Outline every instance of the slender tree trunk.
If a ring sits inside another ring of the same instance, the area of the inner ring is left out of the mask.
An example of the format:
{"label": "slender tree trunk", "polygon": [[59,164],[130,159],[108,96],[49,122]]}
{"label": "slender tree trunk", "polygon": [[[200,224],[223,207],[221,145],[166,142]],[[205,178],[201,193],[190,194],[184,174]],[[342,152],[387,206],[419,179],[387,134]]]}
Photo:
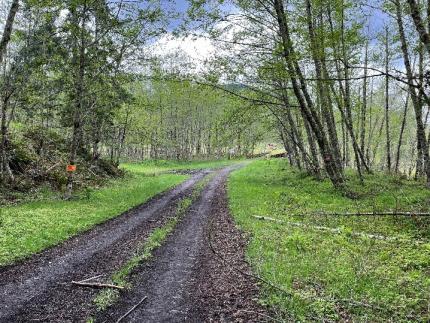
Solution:
{"label": "slender tree trunk", "polygon": [[385,81],[385,122],[386,128],[385,126],[386,134],[386,162],[387,172],[391,172],[392,167],[391,160],[391,146],[390,129],[389,106],[389,46],[388,42],[389,40],[388,31],[388,27],[386,28],[385,47],[385,74],[386,72]]}
{"label": "slender tree trunk", "polygon": [[93,139],[92,146],[92,158],[93,162],[97,162],[98,161],[100,157],[99,144],[101,140],[101,134],[103,126],[102,125],[102,121],[101,123],[99,119],[93,126],[93,136],[92,141]]}
{"label": "slender tree trunk", "polygon": [[127,131],[129,124],[129,116],[130,112],[128,109],[126,112],[126,117],[123,125],[122,128],[123,129],[119,128],[119,139],[118,148],[117,159],[116,164],[119,165],[121,160],[122,154],[122,152],[124,148],[125,140],[127,135]]}
{"label": "slender tree trunk", "polygon": [[[328,78],[328,75],[323,75],[324,70],[326,72],[324,61],[325,60],[324,45],[324,39],[322,34],[318,34],[318,41],[313,22],[313,18],[311,2],[310,0],[306,0],[307,21],[311,44],[311,51],[316,73],[318,95],[320,106],[320,110],[328,132],[328,135],[330,139],[332,154],[335,157],[338,168],[342,168],[341,157],[335,121],[332,106],[332,102],[330,96],[330,92],[323,80],[324,78]],[[322,26],[322,16],[320,16],[320,23]]]}
{"label": "slender tree trunk", "polygon": [[[335,66],[337,71],[340,94],[336,94],[336,90],[333,84],[330,85],[332,92],[336,99],[341,115],[342,120],[345,124],[345,127],[351,140],[358,172],[361,180],[362,178],[361,166],[363,166],[368,174],[372,172],[366,162],[363,150],[361,150],[355,134],[352,116],[351,100],[349,74],[348,57],[345,44],[344,33],[344,23],[342,18],[341,48],[340,49],[335,46],[333,48],[335,55],[342,59],[344,67],[343,75],[341,72],[341,68],[338,61],[336,59]],[[332,34],[335,35],[330,6],[328,6],[328,12],[329,22]],[[346,162],[348,165],[349,157],[349,150],[346,148]],[[348,138],[346,138],[346,142],[348,142]],[[344,78],[344,84],[342,81]]]}
{"label": "slender tree trunk", "polygon": [[8,44],[10,40],[13,28],[15,17],[19,9],[19,0],[13,0],[13,1],[9,10],[8,16],[5,24],[4,27],[2,38],[0,41],[0,64],[2,64],[6,50]]}
{"label": "slender tree trunk", "polygon": [[384,112],[384,114],[381,123],[378,130],[378,135],[376,143],[373,150],[372,157],[372,165],[375,161],[376,157],[376,153],[378,150],[378,149],[381,139],[382,136],[385,123],[385,118],[386,116]]}
{"label": "slender tree trunk", "polygon": [[[80,35],[79,44],[75,54],[77,56],[75,59],[78,70],[75,82],[75,101],[73,119],[73,127],[72,140],[69,158],[69,165],[76,165],[76,158],[81,142],[82,115],[84,102],[84,85],[85,67],[86,63],[85,60],[86,56],[85,52],[86,50],[85,31],[87,8],[84,3],[82,10],[80,29]],[[65,198],[69,200],[72,196],[73,190],[73,182],[74,172],[68,172],[67,184],[66,189]],[[73,9],[73,13],[75,16],[76,25],[78,26],[79,19],[77,9]]]}
{"label": "slender tree trunk", "polygon": [[[8,142],[8,127],[7,112],[10,98],[10,94],[6,93],[3,98],[2,102],[1,113],[1,136],[0,149],[1,169],[0,178],[2,182],[5,180],[6,176],[13,181],[14,177],[9,165]],[[0,65],[2,65],[6,51],[8,45],[10,41],[14,23],[15,17],[19,9],[19,0],[14,0],[12,3],[8,13],[8,16],[4,26],[2,37],[0,41]]]}
{"label": "slender tree trunk", "polygon": [[366,125],[367,103],[367,90],[368,60],[368,41],[366,41],[365,50],[364,69],[363,90],[363,97],[361,113],[361,119],[360,126],[361,124],[360,135],[360,148],[363,153],[366,151],[365,145],[366,129]]}
{"label": "slender tree trunk", "polygon": [[373,80],[372,78],[371,85],[370,101],[369,103],[368,124],[369,128],[368,135],[366,153],[366,161],[369,165],[370,168],[371,166],[370,161],[370,157],[371,145],[375,128],[377,123],[375,123],[372,127],[373,119],[373,93],[374,95],[373,88]]}
{"label": "slender tree trunk", "polygon": [[[422,119],[422,105],[421,94],[417,95],[416,90],[413,83],[414,79],[408,51],[406,38],[404,30],[402,15],[401,4],[399,0],[395,0],[396,10],[396,19],[398,25],[402,51],[409,84],[409,89],[415,113],[415,117],[417,129],[417,160],[416,177],[420,176],[422,162],[424,159],[424,167],[427,178],[427,186],[430,186],[430,167],[429,144],[426,137],[425,126]],[[423,85],[423,81],[420,81],[420,86],[421,88],[420,93],[424,92],[422,89]],[[422,63],[422,56],[420,52],[420,67]],[[409,3],[414,2],[413,0],[408,0]],[[412,4],[411,10],[414,10]],[[416,13],[412,14],[416,16]],[[419,74],[422,74],[421,70]]]}
{"label": "slender tree trunk", "polygon": [[2,100],[1,119],[1,131],[0,154],[1,169],[0,178],[3,183],[7,178],[14,182],[14,176],[10,168],[9,163],[8,144],[9,146],[8,132],[7,111],[8,111],[10,95],[6,95]]}
{"label": "slender tree trunk", "polygon": [[408,93],[405,104],[402,121],[397,148],[395,164],[395,172],[398,173],[399,171],[400,156],[401,148],[403,141],[403,136],[406,125],[407,119],[407,114],[409,102],[410,93],[408,91]]}
{"label": "slender tree trunk", "polygon": [[291,108],[289,100],[287,93],[283,93],[282,97],[285,105],[285,115],[289,126],[291,130],[289,133],[286,126],[282,120],[280,121],[290,138],[295,148],[298,148],[300,151],[307,170],[308,172],[317,178],[321,178],[321,173],[319,164],[317,156],[317,148],[314,140],[309,126],[305,119],[304,120],[307,133],[309,140],[309,146],[311,151],[311,155],[309,156],[306,151],[302,136],[298,129],[296,122],[295,122],[291,112]]}
{"label": "slender tree trunk", "polygon": [[[428,31],[427,31],[423,21],[421,17],[420,10],[418,4],[416,0],[407,0],[408,3],[410,8],[412,18],[417,31],[419,35],[421,41],[430,55],[430,36]],[[428,23],[429,25],[429,29],[430,27],[430,23]],[[428,10],[430,10],[429,7]]]}

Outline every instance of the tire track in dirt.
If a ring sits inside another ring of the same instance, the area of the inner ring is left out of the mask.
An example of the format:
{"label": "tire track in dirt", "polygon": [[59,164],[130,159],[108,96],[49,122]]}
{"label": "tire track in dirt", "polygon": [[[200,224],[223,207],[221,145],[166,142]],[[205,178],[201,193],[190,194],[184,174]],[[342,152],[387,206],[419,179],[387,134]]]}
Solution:
{"label": "tire track in dirt", "polygon": [[[254,300],[258,295],[258,289],[256,283],[239,275],[232,275],[231,268],[222,265],[210,249],[208,239],[209,224],[212,220],[217,223],[221,221],[219,226],[213,226],[218,230],[222,230],[223,234],[217,236],[217,242],[223,244],[219,237],[226,239],[233,239],[234,243],[227,243],[228,247],[220,249],[222,254],[227,252],[234,255],[235,261],[241,264],[241,270],[250,270],[244,267],[244,251],[246,243],[241,234],[236,228],[228,212],[225,184],[228,174],[242,165],[236,165],[225,168],[218,172],[203,191],[200,197],[193,205],[182,221],[178,224],[174,232],[154,254],[153,260],[137,268],[132,276],[134,289],[124,294],[118,302],[96,318],[96,322],[114,322],[146,296],[145,301],[126,317],[123,322],[191,322],[216,321],[262,321],[262,316],[255,315],[266,312]],[[219,288],[210,284],[207,280],[216,280],[213,275],[221,277],[217,281],[225,287]],[[212,275],[208,275],[209,271],[213,271]],[[234,297],[233,306],[231,301]]]}
{"label": "tire track in dirt", "polygon": [[16,265],[8,266],[0,269],[0,322],[27,322],[31,320],[58,322],[69,322],[84,321],[91,308],[91,298],[95,291],[70,286],[71,280],[78,280],[89,277],[94,274],[101,273],[107,275],[130,257],[136,245],[146,237],[153,228],[162,224],[163,220],[174,210],[178,201],[187,194],[191,193],[192,187],[209,172],[201,170],[190,179],[173,189],[154,198],[148,202],[125,213],[63,243]]}

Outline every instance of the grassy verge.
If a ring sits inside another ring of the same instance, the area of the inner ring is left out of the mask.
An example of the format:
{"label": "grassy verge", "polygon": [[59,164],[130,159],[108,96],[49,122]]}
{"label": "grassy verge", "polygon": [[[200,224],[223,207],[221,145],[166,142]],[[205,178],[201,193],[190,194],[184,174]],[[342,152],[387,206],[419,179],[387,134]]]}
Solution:
{"label": "grassy verge", "polygon": [[155,195],[172,187],[185,180],[188,176],[172,174],[164,174],[157,176],[146,176],[145,172],[135,167],[135,171],[131,172],[124,178],[112,181],[104,188],[96,190],[85,190],[80,199],[69,201],[56,200],[32,202],[17,206],[5,207],[0,208],[0,266],[8,264],[54,245],[109,219],[121,214],[129,209],[146,201]]}
{"label": "grassy verge", "polygon": [[[169,219],[164,225],[153,230],[148,237],[137,250],[134,256],[130,259],[110,277],[110,283],[129,288],[133,287],[129,281],[129,276],[136,267],[143,262],[149,260],[152,256],[155,250],[162,245],[162,244],[173,231],[178,223],[185,214],[194,201],[199,197],[201,193],[212,177],[210,174],[196,184],[190,197],[186,197],[179,202],[174,216]],[[103,290],[95,297],[94,302],[98,311],[104,311],[120,297],[120,293],[118,290],[108,289]]]}
{"label": "grassy verge", "polygon": [[[318,182],[291,169],[281,160],[265,161],[257,161],[233,174],[229,180],[229,194],[231,209],[238,223],[251,237],[247,255],[258,274],[283,290],[283,292],[273,290],[268,287],[263,290],[262,301],[276,309],[282,319],[298,321],[348,320],[357,321],[430,321],[430,242],[430,219],[424,218],[384,216],[352,217],[305,215],[323,212],[348,212],[398,209],[418,211],[430,209],[430,193],[421,184],[384,175],[367,176],[364,187],[351,178],[349,185],[360,197],[351,201],[333,189],[328,181]],[[399,241],[373,239],[370,235],[380,235],[403,239]],[[267,216],[283,222],[261,221],[252,216]],[[338,229],[337,233],[332,230],[319,230],[321,226]],[[364,234],[355,236],[356,231]]]}

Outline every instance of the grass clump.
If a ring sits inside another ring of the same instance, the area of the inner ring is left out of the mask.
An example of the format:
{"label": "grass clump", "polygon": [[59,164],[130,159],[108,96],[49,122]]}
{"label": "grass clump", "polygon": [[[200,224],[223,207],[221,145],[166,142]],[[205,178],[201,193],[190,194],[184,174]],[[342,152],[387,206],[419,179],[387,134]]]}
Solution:
{"label": "grass clump", "polygon": [[96,190],[86,190],[80,198],[72,201],[54,200],[32,202],[16,206],[4,207],[0,208],[0,266],[6,265],[54,245],[109,219],[113,218],[133,207],[146,201],[155,195],[172,187],[184,181],[189,176],[173,174],[163,174],[156,177],[148,177],[138,171],[130,173],[124,178],[113,180],[104,188]]}
{"label": "grass clump", "polygon": [[[111,277],[111,282],[116,285],[127,287],[131,287],[128,277],[134,269],[141,263],[151,258],[154,250],[161,246],[167,237],[173,230],[179,220],[179,216],[175,216],[166,223],[163,227],[157,228],[151,233],[146,241],[139,249],[134,256]],[[98,294],[94,300],[97,310],[102,311],[114,303],[119,298],[120,294],[119,290],[105,289]],[[187,202],[181,202],[178,207],[182,212],[184,205],[191,203]],[[191,199],[185,199],[182,201],[189,200]]]}
{"label": "grass clump", "polygon": [[[429,306],[430,302],[430,219],[424,218],[385,216],[351,216],[347,217],[314,215],[319,213],[385,210],[399,210],[428,211],[430,194],[420,183],[378,174],[366,177],[365,186],[350,178],[348,183],[350,188],[360,194],[353,201],[331,187],[330,181],[316,181],[288,167],[284,160],[257,161],[231,175],[228,187],[231,210],[238,223],[251,237],[247,255],[257,274],[284,290],[285,294],[268,288],[263,291],[262,302],[274,307],[283,319],[298,321],[373,321],[377,322],[392,321],[401,322],[430,320]],[[375,234],[404,239],[399,241],[373,239],[365,235]],[[269,216],[282,222],[261,221],[252,216]],[[339,229],[339,233],[314,229],[321,226]],[[366,233],[358,236],[354,232]]]}

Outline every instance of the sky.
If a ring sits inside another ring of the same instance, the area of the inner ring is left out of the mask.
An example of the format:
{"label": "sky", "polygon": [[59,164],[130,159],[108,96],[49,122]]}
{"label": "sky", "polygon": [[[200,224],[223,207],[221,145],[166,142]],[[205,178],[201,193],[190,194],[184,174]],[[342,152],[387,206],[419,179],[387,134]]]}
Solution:
{"label": "sky", "polygon": [[[171,32],[180,25],[181,21],[178,19],[170,22],[169,33],[158,40],[152,48],[157,55],[162,55],[166,53],[172,53],[178,49],[184,52],[198,65],[197,69],[200,70],[200,66],[204,60],[209,58],[216,50],[216,44],[204,37],[191,37],[181,38],[173,37]],[[378,46],[376,39],[378,32],[382,30],[390,18],[381,10],[374,8],[377,7],[381,7],[381,0],[361,0],[365,3],[361,5],[363,16],[358,18],[365,20],[369,23],[369,35],[366,35],[371,38],[371,45]],[[173,6],[174,10],[182,14],[185,14],[189,6],[189,0],[174,0],[174,3],[167,4],[169,6]]]}
{"label": "sky", "polygon": [[[163,36],[151,46],[151,49],[155,55],[160,56],[168,54],[172,54],[178,50],[185,53],[192,61],[195,66],[196,71],[201,72],[204,68],[204,61],[210,58],[215,51],[215,45],[209,38],[205,37],[188,36],[186,37],[176,37],[172,35],[173,31],[179,27],[183,20],[179,18],[170,21],[167,34]],[[186,15],[187,10],[189,7],[189,0],[173,0],[173,3],[167,3],[166,6],[178,13],[182,15]]]}

